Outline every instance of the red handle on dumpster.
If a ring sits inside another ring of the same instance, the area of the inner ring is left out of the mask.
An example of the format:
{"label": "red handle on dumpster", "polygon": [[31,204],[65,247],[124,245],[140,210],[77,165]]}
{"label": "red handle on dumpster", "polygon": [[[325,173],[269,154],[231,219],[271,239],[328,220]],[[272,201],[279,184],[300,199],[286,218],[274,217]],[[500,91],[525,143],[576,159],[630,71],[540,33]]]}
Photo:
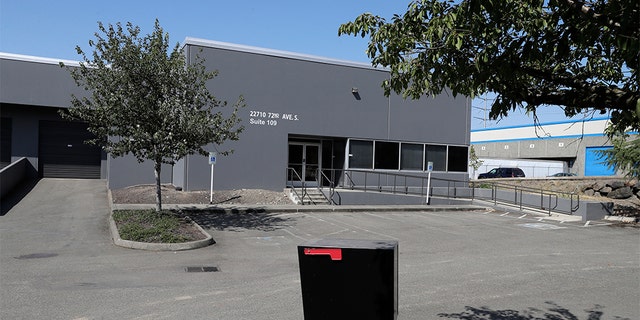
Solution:
{"label": "red handle on dumpster", "polygon": [[332,260],[337,261],[342,260],[342,252],[340,248],[305,248],[304,250],[304,254],[307,255],[329,255],[331,259]]}

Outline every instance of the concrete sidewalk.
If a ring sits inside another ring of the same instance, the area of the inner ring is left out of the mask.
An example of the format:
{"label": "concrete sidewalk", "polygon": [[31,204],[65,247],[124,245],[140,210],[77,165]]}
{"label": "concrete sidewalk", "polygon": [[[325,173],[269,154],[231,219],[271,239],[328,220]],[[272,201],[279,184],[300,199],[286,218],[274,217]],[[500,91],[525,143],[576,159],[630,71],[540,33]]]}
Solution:
{"label": "concrete sidewalk", "polygon": [[[343,212],[347,213],[354,212],[367,212],[371,213],[378,212],[463,212],[502,211],[513,214],[527,215],[545,220],[564,222],[578,222],[582,219],[580,216],[560,214],[555,213],[551,215],[544,213],[534,211],[526,210],[521,211],[514,208],[505,207],[495,208],[491,206],[473,205],[258,205],[254,206],[244,205],[219,205],[197,204],[192,205],[186,204],[163,204],[163,209],[202,210],[207,210],[212,212],[227,213],[304,213]],[[155,204],[111,204],[112,210],[143,209],[155,208]]]}

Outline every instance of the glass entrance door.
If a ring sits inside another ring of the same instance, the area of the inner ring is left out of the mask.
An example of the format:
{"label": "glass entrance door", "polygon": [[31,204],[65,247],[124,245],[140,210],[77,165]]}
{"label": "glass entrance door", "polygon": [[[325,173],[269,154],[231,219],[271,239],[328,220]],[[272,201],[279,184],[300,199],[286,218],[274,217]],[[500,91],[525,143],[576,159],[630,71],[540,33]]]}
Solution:
{"label": "glass entrance door", "polygon": [[287,183],[295,187],[302,185],[303,180],[307,186],[312,185],[317,185],[317,178],[318,170],[320,167],[320,144],[302,143],[289,143],[288,153],[288,168],[292,169],[288,171]]}

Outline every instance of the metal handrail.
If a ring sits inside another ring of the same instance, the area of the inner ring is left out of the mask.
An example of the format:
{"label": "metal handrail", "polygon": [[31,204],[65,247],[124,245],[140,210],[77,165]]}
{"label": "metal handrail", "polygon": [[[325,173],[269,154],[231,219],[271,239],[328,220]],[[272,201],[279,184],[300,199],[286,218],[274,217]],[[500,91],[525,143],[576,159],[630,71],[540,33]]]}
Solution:
{"label": "metal handrail", "polygon": [[[341,204],[341,195],[337,192],[335,190],[335,182],[331,179],[325,175],[322,169],[318,168],[317,170],[318,172],[317,176],[319,181],[318,182],[318,190],[324,194],[321,187],[322,187],[323,183],[326,179],[329,185],[329,196],[328,200],[329,204],[334,205],[336,204],[339,205]],[[338,197],[338,202],[335,202],[334,197],[337,193]]]}
{"label": "metal handrail", "polygon": [[[483,188],[478,185],[490,184],[491,192],[490,200],[497,204],[498,202],[516,205],[521,209],[524,207],[545,210],[550,216],[552,211],[557,212],[570,214],[571,215],[579,209],[580,205],[580,195],[573,192],[567,192],[541,189],[537,188],[519,186],[496,182],[484,181],[471,181],[470,184],[474,191],[472,197],[477,198],[475,188]],[[526,203],[523,199],[524,193],[532,196],[539,195],[540,202],[539,207],[531,203]],[[558,209],[559,201],[559,195],[570,199],[569,210]],[[513,202],[505,197],[498,197],[498,190],[502,190],[506,192],[513,191],[514,195]]]}
{"label": "metal handrail", "polygon": [[295,174],[295,176],[301,183],[301,188],[302,196],[299,195],[294,185],[293,187],[293,184],[291,189],[292,189],[297,198],[301,200],[301,205],[304,205],[304,198],[305,196],[309,197],[310,201],[314,202],[313,201],[309,195],[308,195],[305,182],[296,170],[293,168],[288,167],[287,170],[287,180],[289,180],[289,175],[291,173]]}
{"label": "metal handrail", "polygon": [[[432,182],[447,186],[446,195],[438,195],[450,198],[459,198],[480,199],[476,191],[480,184],[489,184],[492,190],[490,199],[495,203],[499,201],[516,205],[521,209],[525,207],[529,208],[546,210],[550,216],[552,211],[563,213],[572,214],[580,208],[580,198],[578,194],[566,192],[540,189],[536,188],[517,186],[488,181],[475,181],[446,179],[431,177]],[[385,192],[394,194],[417,195],[424,197],[428,194],[433,194],[434,184],[427,191],[425,187],[427,176],[404,174],[394,172],[382,172],[366,170],[348,169],[325,169],[325,171],[333,170],[341,173],[342,179],[335,184],[338,188],[347,188],[353,190]],[[498,198],[498,190],[512,190],[514,194],[513,200]],[[537,206],[526,201],[524,194],[530,195],[540,195],[540,205]],[[570,202],[568,210],[559,209],[559,196],[568,198]],[[468,196],[458,194],[459,189],[470,189]],[[360,179],[355,178],[359,173]],[[354,181],[359,180],[359,185]],[[415,180],[413,184],[409,180]]]}
{"label": "metal handrail", "polygon": [[[373,191],[397,194],[426,196],[426,189],[425,187],[428,177],[417,175],[404,174],[392,172],[381,172],[353,169],[324,169],[342,172],[344,179],[336,184],[337,187],[354,190]],[[466,186],[468,189],[468,181],[445,179],[432,177],[431,180],[440,182],[447,185],[447,193],[451,198],[451,189],[453,189],[453,196],[457,198],[457,188]],[[357,174],[362,176],[362,182],[358,184],[354,181]],[[410,179],[416,180],[415,184],[408,183]],[[389,184],[383,184],[383,180],[390,181]],[[433,191],[433,186],[427,191]],[[369,182],[374,181],[374,183]]]}
{"label": "metal handrail", "polygon": [[[352,190],[354,185],[355,187],[355,183],[351,177],[348,172],[345,172],[344,174],[345,178],[348,178],[351,187],[350,187]],[[344,186],[344,180],[342,186],[343,188]],[[340,184],[337,185],[340,186]]]}

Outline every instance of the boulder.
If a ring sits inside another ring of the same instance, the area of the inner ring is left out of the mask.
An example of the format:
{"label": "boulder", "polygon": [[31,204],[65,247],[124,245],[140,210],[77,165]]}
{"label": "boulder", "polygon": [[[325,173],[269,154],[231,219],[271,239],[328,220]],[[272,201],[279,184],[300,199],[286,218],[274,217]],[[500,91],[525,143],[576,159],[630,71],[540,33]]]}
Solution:
{"label": "boulder", "polygon": [[614,190],[617,189],[622,188],[626,186],[626,184],[624,181],[618,180],[613,180],[615,181],[610,181],[606,184]]}
{"label": "boulder", "polygon": [[604,187],[600,189],[599,190],[599,191],[602,195],[606,195],[612,191],[614,190],[610,187],[606,186],[607,187]]}
{"label": "boulder", "polygon": [[632,190],[630,187],[626,186],[624,187],[615,189],[607,194],[607,197],[614,199],[625,199],[629,198],[634,195],[633,194]]}
{"label": "boulder", "polygon": [[593,184],[582,184],[580,187],[580,191],[582,192],[586,192],[588,190],[593,189]]}
{"label": "boulder", "polygon": [[600,182],[595,182],[593,185],[593,189],[597,191],[598,191],[606,186],[604,183]]}
{"label": "boulder", "polygon": [[594,190],[589,188],[589,189],[584,190],[584,195],[589,196],[593,196],[595,195],[595,191]]}

